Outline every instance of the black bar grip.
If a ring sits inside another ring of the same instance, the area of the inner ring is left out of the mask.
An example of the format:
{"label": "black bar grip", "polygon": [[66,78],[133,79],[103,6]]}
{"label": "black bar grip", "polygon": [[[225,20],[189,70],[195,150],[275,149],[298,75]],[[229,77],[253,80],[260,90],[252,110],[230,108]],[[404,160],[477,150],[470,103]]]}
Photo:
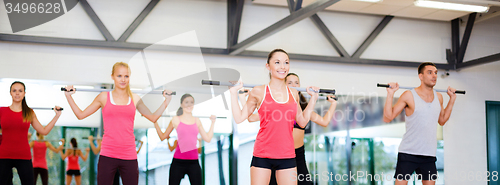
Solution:
{"label": "black bar grip", "polygon": [[205,80],[202,80],[202,85],[220,85],[220,81]]}
{"label": "black bar grip", "polygon": [[333,89],[320,89],[319,92],[320,93],[335,94],[335,90]]}
{"label": "black bar grip", "polygon": [[[173,92],[169,94],[167,92],[167,95],[176,95],[176,91],[173,91]],[[162,94],[163,94],[163,93],[162,92]]]}
{"label": "black bar grip", "polygon": [[[61,87],[61,91],[66,91],[68,90],[64,87]],[[73,89],[76,91],[76,88]],[[71,92],[71,91],[70,90],[70,92]]]}
{"label": "black bar grip", "polygon": [[[65,109],[61,108],[59,109],[57,109],[57,111],[61,111]],[[54,108],[51,109],[54,110]]]}
{"label": "black bar grip", "polygon": [[382,87],[389,88],[390,86],[391,85],[385,84],[383,84],[377,83],[377,87]]}
{"label": "black bar grip", "polygon": [[[332,98],[337,101],[338,101],[338,98],[336,97]],[[329,97],[325,98],[328,100],[329,100]]]}
{"label": "black bar grip", "polygon": [[456,89],[455,94],[466,94],[466,91],[461,90],[457,90]]}

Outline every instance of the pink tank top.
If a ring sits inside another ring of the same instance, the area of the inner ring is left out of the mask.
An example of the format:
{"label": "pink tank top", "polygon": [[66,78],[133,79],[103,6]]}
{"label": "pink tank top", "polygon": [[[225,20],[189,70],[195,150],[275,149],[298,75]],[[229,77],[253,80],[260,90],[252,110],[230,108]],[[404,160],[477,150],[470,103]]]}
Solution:
{"label": "pink tank top", "polygon": [[254,146],[254,151],[253,155],[256,157],[275,159],[282,159],[295,158],[295,151],[292,131],[293,133],[293,127],[298,106],[291,92],[287,86],[288,96],[288,100],[285,102],[276,102],[272,96],[270,89],[266,84],[264,99],[261,104],[258,111],[260,118],[260,127]]}
{"label": "pink tank top", "polygon": [[197,145],[196,147],[197,142],[198,128],[196,123],[190,125],[180,122],[176,129],[178,136],[177,146],[174,154],[174,158],[178,159],[193,160],[198,159],[198,154]]}
{"label": "pink tank top", "polygon": [[[80,170],[79,161],[78,162],[79,157],[78,156],[73,154],[73,155],[68,156],[67,159],[68,157],[67,166],[67,170]],[[75,152],[76,154],[76,151]]]}
{"label": "pink tank top", "polygon": [[34,141],[33,150],[33,159],[32,164],[33,162],[33,168],[38,168],[49,169],[47,168],[46,153],[47,147],[45,142],[42,142]]}
{"label": "pink tank top", "polygon": [[113,105],[110,100],[111,96],[111,92],[108,92],[107,100],[106,104],[102,109],[103,123],[104,133],[101,145],[101,151],[100,155],[108,157],[120,159],[125,160],[133,160],[137,159],[134,131],[134,121],[136,109],[134,104],[132,100],[128,105]]}

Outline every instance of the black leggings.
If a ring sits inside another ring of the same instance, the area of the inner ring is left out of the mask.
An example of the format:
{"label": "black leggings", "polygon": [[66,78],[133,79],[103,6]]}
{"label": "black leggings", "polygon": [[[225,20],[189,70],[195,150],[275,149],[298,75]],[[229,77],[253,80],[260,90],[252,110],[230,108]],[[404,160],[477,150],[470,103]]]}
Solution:
{"label": "black leggings", "polygon": [[138,164],[137,160],[125,160],[114,158],[104,156],[100,155],[98,163],[98,176],[97,174],[98,185],[108,185],[113,184],[116,172],[119,171],[124,185],[138,185],[139,173]]}
{"label": "black leggings", "polygon": [[48,170],[43,168],[33,168],[34,176],[34,184],[36,185],[38,175],[40,175],[42,182],[43,185],[48,185]]}
{"label": "black leggings", "polygon": [[[298,184],[299,185],[312,185],[312,181],[308,181],[307,182],[308,178],[306,178],[309,173],[305,159],[305,150],[304,146],[295,149],[297,170]],[[276,174],[276,170],[272,169],[272,172],[270,182],[269,184],[272,185],[277,185]]]}
{"label": "black leggings", "polygon": [[202,177],[201,168],[197,159],[195,160],[186,160],[173,158],[170,168],[169,179],[169,185],[179,185],[182,179],[187,173],[191,185],[202,185]]}
{"label": "black leggings", "polygon": [[16,168],[21,181],[21,185],[33,185],[34,183],[34,179],[32,162],[31,160],[11,159],[0,159],[0,184],[12,184],[12,168]]}
{"label": "black leggings", "polygon": [[119,170],[117,170],[117,172],[115,174],[114,178],[113,185],[120,185],[120,177]]}

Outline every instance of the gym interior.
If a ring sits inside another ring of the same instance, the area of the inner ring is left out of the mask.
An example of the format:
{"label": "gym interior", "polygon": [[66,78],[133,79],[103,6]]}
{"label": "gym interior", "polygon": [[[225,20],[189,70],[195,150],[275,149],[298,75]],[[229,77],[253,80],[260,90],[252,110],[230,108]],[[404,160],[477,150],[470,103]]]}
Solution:
{"label": "gym interior", "polygon": [[[440,2],[487,7],[487,10],[451,10],[446,7],[426,7],[418,5],[421,0],[172,0],[43,0],[44,3],[60,3],[60,9],[48,15],[47,11],[24,9],[23,1],[0,0],[0,106],[4,107],[12,104],[9,88],[15,80],[26,83],[26,101],[30,107],[63,107],[62,115],[45,139],[57,148],[62,137],[66,140],[64,147],[69,147],[69,139],[76,138],[81,149],[90,148],[88,136],[103,137],[103,125],[101,110],[80,121],[72,111],[61,88],[73,84],[77,90],[73,97],[81,109],[90,105],[99,92],[112,90],[114,86],[111,76],[112,66],[117,62],[126,62],[131,68],[130,88],[142,98],[149,109],[155,111],[165,98],[152,92],[166,89],[177,92],[157,122],[164,131],[180,106],[180,97],[186,93],[193,95],[195,102],[193,116],[199,116],[205,130],[210,128],[210,115],[217,115],[211,142],[201,142],[199,155],[203,185],[250,185],[250,167],[255,141],[260,128],[259,121],[235,124],[231,110],[231,96],[227,86],[202,85],[201,80],[240,80],[245,84],[266,85],[270,78],[266,63],[268,53],[279,47],[287,52],[290,60],[290,71],[299,75],[302,87],[315,86],[327,89],[335,89],[338,103],[333,116],[326,127],[313,123],[306,126],[304,140],[306,163],[314,185],[393,185],[399,145],[405,132],[405,117],[403,112],[390,123],[383,123],[383,111],[388,91],[375,85],[396,82],[402,86],[418,87],[420,83],[417,67],[423,62],[433,62],[438,70],[435,89],[445,89],[449,86],[466,92],[457,96],[451,116],[444,126],[437,125],[436,167],[439,177],[435,184],[464,185],[498,185],[500,141],[500,2],[493,0],[434,0]],[[143,143],[137,155],[139,170],[139,185],[167,184],[174,151],[168,150],[178,137],[175,128],[168,140],[161,141],[152,122],[136,113],[134,127],[137,148]],[[47,160],[50,184],[65,184],[66,164],[57,153],[47,151]],[[98,158],[91,151],[87,161],[80,160],[81,184],[97,184]],[[34,109],[38,119],[44,126],[54,117],[54,110]],[[319,99],[313,110],[322,116],[329,107],[330,101]],[[13,184],[21,184],[14,168]],[[394,95],[395,101],[406,90],[400,89]],[[31,140],[36,140],[35,130],[30,126]],[[423,184],[419,179],[412,179],[408,184]],[[446,93],[442,93],[445,106],[450,98]],[[180,184],[190,184],[187,175]]]}

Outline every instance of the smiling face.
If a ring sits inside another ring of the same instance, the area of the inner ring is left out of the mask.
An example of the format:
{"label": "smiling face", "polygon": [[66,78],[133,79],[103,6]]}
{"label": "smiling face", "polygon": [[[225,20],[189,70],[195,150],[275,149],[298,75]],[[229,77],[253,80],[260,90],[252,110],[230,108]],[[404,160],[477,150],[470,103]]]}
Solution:
{"label": "smiling face", "polygon": [[429,87],[433,87],[436,85],[437,79],[438,74],[437,76],[438,71],[436,67],[434,66],[429,65],[425,66],[421,74],[420,72],[419,77],[422,83],[423,84]]}
{"label": "smiling face", "polygon": [[184,99],[181,103],[181,106],[183,110],[183,113],[192,113],[194,106],[194,98],[190,96],[189,96],[185,98]]}
{"label": "smiling face", "polygon": [[118,66],[113,70],[113,74],[111,76],[114,81],[115,87],[117,88],[124,89],[128,86],[130,78],[130,71],[128,67],[122,66]]}
{"label": "smiling face", "polygon": [[269,59],[267,65],[266,63],[266,67],[269,71],[272,77],[280,79],[284,79],[288,73],[289,69],[289,58],[287,54],[283,52],[277,51],[279,52],[274,52],[270,58]]}
{"label": "smiling face", "polygon": [[10,93],[12,97],[13,102],[22,102],[25,96],[25,89],[24,85],[23,85],[19,83],[15,83],[11,86]]}
{"label": "smiling face", "polygon": [[295,75],[288,75],[290,76],[286,77],[286,83],[288,87],[300,87],[300,83],[299,78]]}

